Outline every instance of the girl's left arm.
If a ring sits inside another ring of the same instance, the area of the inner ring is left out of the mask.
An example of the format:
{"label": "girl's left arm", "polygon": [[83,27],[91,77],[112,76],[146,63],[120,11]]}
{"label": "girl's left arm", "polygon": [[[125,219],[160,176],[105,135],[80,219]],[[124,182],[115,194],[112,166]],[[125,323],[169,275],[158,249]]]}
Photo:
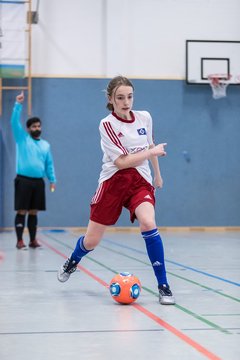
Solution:
{"label": "girl's left arm", "polygon": [[[163,186],[163,180],[161,176],[160,167],[159,163],[158,156],[151,156],[149,159],[151,163],[153,170],[153,184],[155,188],[162,188]],[[153,124],[151,115],[148,113],[149,122],[148,123],[148,135],[149,149],[151,149],[155,147],[153,136]]]}
{"label": "girl's left arm", "polygon": [[[153,169],[154,177],[154,187],[157,188],[162,188],[163,186],[163,180],[161,175],[159,161],[157,156],[151,156],[149,160],[150,160]],[[150,149],[155,147],[155,145],[153,144],[149,146]]]}

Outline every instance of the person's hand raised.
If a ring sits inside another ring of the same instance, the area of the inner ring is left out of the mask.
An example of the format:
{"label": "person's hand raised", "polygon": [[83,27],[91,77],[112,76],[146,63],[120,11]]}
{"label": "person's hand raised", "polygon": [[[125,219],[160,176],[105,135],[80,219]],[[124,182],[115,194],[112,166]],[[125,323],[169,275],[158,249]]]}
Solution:
{"label": "person's hand raised", "polygon": [[16,97],[16,102],[21,103],[23,103],[24,99],[24,92],[23,91],[18,95]]}

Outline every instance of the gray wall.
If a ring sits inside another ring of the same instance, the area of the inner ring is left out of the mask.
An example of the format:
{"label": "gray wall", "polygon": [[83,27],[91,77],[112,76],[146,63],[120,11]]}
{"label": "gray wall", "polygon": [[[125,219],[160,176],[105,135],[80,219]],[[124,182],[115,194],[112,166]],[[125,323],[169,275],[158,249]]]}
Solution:
{"label": "gray wall", "polygon": [[[112,77],[120,73],[136,78],[171,79],[185,79],[185,43],[186,39],[219,40],[240,40],[240,31],[239,22],[240,0],[97,0],[40,0],[39,5],[39,23],[32,26],[32,47],[33,51],[32,70],[34,75],[40,77],[44,76],[55,77],[59,76],[70,77]],[[213,23],[213,17],[218,20]]]}
{"label": "gray wall", "polygon": [[[239,137],[240,131],[240,107],[238,86],[229,86],[227,98],[213,100],[209,85],[192,86],[186,85],[184,81],[150,80],[134,79],[135,91],[134,109],[150,111],[153,117],[155,142],[167,142],[168,157],[160,159],[160,163],[164,180],[164,188],[156,193],[157,199],[156,213],[158,226],[240,226],[240,167],[239,163],[240,145]],[[40,214],[39,221],[40,226],[87,226],[90,200],[96,188],[102,157],[99,141],[98,126],[100,119],[108,113],[105,108],[106,100],[102,90],[106,88],[109,79],[91,79],[35,78],[33,82],[33,114],[42,118],[43,124],[43,137],[51,143],[58,181],[56,192],[52,194],[47,190],[47,211]],[[15,147],[10,126],[10,116],[16,93],[12,91],[5,91],[3,97],[4,111],[0,121],[1,134],[0,139],[1,170],[0,189],[2,189],[2,205],[0,219],[0,226],[13,226],[14,213],[13,208],[13,181],[15,174]],[[128,214],[125,210],[117,225],[122,226],[130,226]],[[27,117],[25,110],[23,117],[24,123]]]}

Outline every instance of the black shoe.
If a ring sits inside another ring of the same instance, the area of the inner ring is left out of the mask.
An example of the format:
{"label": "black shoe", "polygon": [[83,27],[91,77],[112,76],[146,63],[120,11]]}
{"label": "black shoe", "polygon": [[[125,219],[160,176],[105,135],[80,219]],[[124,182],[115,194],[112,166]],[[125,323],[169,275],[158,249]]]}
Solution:
{"label": "black shoe", "polygon": [[165,305],[173,305],[175,304],[175,300],[169,287],[169,285],[165,284],[158,286],[159,292],[159,300],[160,304]]}
{"label": "black shoe", "polygon": [[68,258],[64,264],[64,265],[61,266],[58,272],[57,277],[60,282],[66,282],[69,278],[72,273],[76,271],[77,267],[77,262]]}

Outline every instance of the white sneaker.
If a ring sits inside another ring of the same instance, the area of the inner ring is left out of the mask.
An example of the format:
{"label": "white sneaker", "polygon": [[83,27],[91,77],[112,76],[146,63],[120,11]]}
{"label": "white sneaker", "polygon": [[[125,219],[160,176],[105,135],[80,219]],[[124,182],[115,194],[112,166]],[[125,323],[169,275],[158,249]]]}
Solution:
{"label": "white sneaker", "polygon": [[68,258],[64,264],[64,265],[61,266],[58,272],[57,277],[60,282],[66,282],[69,278],[72,273],[76,271],[77,267],[77,264],[75,260],[72,260]]}
{"label": "white sneaker", "polygon": [[175,304],[175,300],[169,287],[167,284],[165,284],[158,287],[159,291],[159,300],[160,304],[165,305],[173,305]]}

